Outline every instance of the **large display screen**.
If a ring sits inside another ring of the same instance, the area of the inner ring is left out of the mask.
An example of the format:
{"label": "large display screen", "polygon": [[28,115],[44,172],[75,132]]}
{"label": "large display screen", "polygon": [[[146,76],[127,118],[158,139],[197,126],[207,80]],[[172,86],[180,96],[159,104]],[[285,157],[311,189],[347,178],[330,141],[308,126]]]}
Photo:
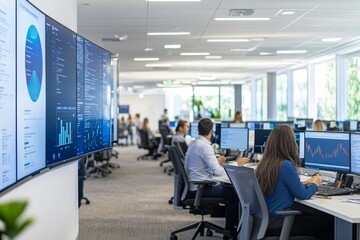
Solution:
{"label": "large display screen", "polygon": [[45,53],[45,15],[38,10],[25,0],[18,0],[17,3],[17,174],[17,178],[21,179],[45,167],[45,144],[46,108]]}
{"label": "large display screen", "polygon": [[77,154],[79,155],[92,152],[109,147],[111,142],[110,135],[110,53],[106,51],[89,41],[78,36],[77,41],[77,105],[78,109],[77,136]]}
{"label": "large display screen", "polygon": [[76,157],[77,153],[76,148],[76,39],[77,35],[73,32],[57,22],[46,16],[46,75],[47,79],[46,94],[46,121],[47,125],[46,132],[46,160],[48,166],[59,161]]}
{"label": "large display screen", "polygon": [[16,78],[15,47],[16,43],[15,38],[15,1],[0,1],[0,62],[0,114],[1,118],[0,125],[0,191],[16,182],[16,125],[14,124],[16,120],[16,87],[15,76]]}
{"label": "large display screen", "polygon": [[341,172],[350,172],[350,138],[348,133],[334,132],[305,132],[305,166],[308,167]]}

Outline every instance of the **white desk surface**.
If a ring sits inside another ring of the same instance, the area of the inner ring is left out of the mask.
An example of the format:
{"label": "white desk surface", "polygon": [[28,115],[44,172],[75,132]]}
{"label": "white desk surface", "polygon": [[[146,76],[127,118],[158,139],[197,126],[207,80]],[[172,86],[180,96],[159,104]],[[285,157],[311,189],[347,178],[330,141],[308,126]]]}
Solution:
{"label": "white desk surface", "polygon": [[360,223],[360,204],[342,202],[342,200],[347,199],[360,199],[360,195],[344,195],[340,196],[331,196],[330,199],[325,199],[317,198],[314,196],[308,200],[300,200],[296,199],[295,201],[310,207],[314,208],[342,219],[348,222],[353,223]]}

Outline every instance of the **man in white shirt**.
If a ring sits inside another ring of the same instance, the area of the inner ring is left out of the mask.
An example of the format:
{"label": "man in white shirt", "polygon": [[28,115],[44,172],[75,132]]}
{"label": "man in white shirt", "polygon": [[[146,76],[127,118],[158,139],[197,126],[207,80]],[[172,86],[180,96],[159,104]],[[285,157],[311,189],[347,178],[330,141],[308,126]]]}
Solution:
{"label": "man in white shirt", "polygon": [[[227,176],[224,168],[220,165],[225,161],[225,157],[221,156],[217,159],[214,153],[213,147],[211,146],[210,139],[213,133],[213,122],[207,118],[203,118],[198,123],[198,136],[194,141],[190,143],[185,159],[185,167],[189,181],[195,181],[212,180],[213,176]],[[225,214],[226,220],[225,229],[231,231],[234,235],[236,232],[236,228],[238,224],[238,210],[239,200],[234,190],[231,186],[218,185],[205,188],[203,196],[210,198],[222,198],[228,200]],[[196,185],[190,184],[190,194],[195,195],[197,190]],[[240,158],[238,161],[238,165],[242,166],[249,160],[246,158]],[[225,235],[223,239],[227,239]]]}

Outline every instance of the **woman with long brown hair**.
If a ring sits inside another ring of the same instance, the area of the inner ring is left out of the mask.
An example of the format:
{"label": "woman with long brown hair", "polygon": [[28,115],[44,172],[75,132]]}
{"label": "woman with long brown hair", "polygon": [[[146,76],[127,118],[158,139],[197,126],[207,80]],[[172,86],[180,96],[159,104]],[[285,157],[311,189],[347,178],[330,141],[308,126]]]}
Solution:
{"label": "woman with long brown hair", "polygon": [[[276,211],[292,209],[297,209],[303,211],[303,215],[297,216],[293,224],[291,235],[311,235],[324,237],[324,231],[328,224],[332,220],[330,216],[326,216],[320,212],[305,208],[299,209],[299,206],[293,203],[295,198],[303,200],[311,198],[316,192],[318,187],[321,183],[320,175],[316,174],[305,182],[301,182],[298,173],[299,162],[298,149],[295,139],[293,130],[287,125],[278,125],[271,132],[267,140],[264,155],[256,170],[256,174],[267,205],[270,217],[270,224],[275,228],[282,225],[283,219],[275,214]],[[268,235],[278,234],[278,231],[272,232],[268,231]],[[331,237],[331,223],[327,232]]]}

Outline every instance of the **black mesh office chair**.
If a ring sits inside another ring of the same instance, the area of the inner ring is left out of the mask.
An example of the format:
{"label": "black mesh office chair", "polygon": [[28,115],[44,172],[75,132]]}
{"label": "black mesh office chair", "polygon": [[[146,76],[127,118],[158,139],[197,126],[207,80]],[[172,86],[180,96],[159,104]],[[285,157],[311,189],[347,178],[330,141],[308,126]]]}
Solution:
{"label": "black mesh office chair", "polygon": [[291,210],[283,211],[277,211],[276,214],[284,217],[284,222],[281,229],[281,233],[279,237],[266,237],[266,231],[268,230],[269,218],[267,206],[256,176],[254,170],[251,168],[226,165],[224,168],[240,200],[242,208],[241,215],[241,220],[239,225],[240,231],[238,235],[238,239],[245,240],[261,239],[272,240],[278,239],[281,240],[296,239],[300,240],[301,239],[314,240],[315,238],[306,236],[290,237],[290,233],[293,221],[296,215],[301,215],[300,211]]}
{"label": "black mesh office chair", "polygon": [[[161,126],[159,129],[159,130],[161,137],[161,152],[165,153],[167,152],[167,148],[166,150],[165,145],[170,145],[171,143],[172,138],[171,131],[165,126]],[[170,162],[170,160],[169,158],[160,162],[160,166],[163,166],[164,163]],[[164,172],[166,172],[166,168],[165,167]],[[171,173],[170,174],[171,176]]]}
{"label": "black mesh office chair", "polygon": [[155,158],[156,160],[156,156],[154,156],[154,147],[150,145],[149,137],[147,132],[141,129],[139,129],[138,134],[139,132],[139,136],[140,142],[138,143],[138,147],[144,149],[148,150],[149,151],[145,154],[138,157],[137,156],[137,160],[142,160],[151,158]]}
{"label": "black mesh office chair", "polygon": [[204,216],[212,213],[214,208],[217,207],[220,203],[224,203],[227,201],[225,199],[217,198],[202,198],[204,188],[210,185],[214,184],[214,182],[208,181],[197,181],[192,183],[197,185],[198,190],[197,190],[195,198],[191,198],[189,195],[189,183],[184,167],[183,163],[176,148],[172,146],[166,146],[168,150],[170,158],[174,166],[175,171],[174,178],[175,183],[174,192],[174,202],[173,202],[175,206],[181,206],[184,208],[188,209],[191,214],[197,215],[201,215],[201,221],[195,223],[172,232],[170,239],[173,240],[177,240],[176,234],[182,232],[196,228],[196,231],[192,239],[194,240],[198,235],[203,236],[206,228],[208,229],[207,233],[208,237],[212,235],[212,230],[219,233],[224,234],[231,237],[223,228],[212,223],[204,221]]}

